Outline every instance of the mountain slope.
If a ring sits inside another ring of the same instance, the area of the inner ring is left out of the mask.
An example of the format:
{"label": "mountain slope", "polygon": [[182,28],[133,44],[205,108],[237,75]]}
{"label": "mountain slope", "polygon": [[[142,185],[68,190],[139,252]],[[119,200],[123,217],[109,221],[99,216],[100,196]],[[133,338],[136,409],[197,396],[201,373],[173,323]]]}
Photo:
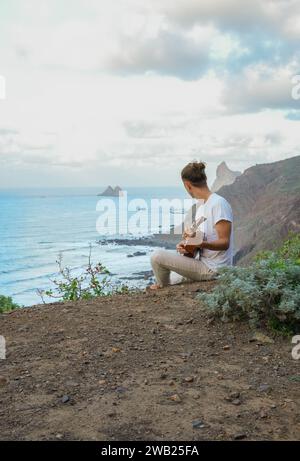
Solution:
{"label": "mountain slope", "polygon": [[269,164],[256,165],[246,170],[241,176],[237,177],[233,184],[221,187],[217,192],[229,201],[234,211],[235,225],[235,246],[237,251],[236,258],[237,263],[245,263],[258,251],[275,248],[283,241],[290,231],[295,232],[300,232],[300,183],[299,179],[300,167],[300,156]]}

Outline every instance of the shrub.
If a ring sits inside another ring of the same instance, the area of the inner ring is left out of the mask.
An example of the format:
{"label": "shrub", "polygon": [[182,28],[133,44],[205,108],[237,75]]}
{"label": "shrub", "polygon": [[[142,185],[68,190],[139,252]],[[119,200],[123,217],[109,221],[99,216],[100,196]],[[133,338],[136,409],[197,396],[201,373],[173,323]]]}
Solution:
{"label": "shrub", "polygon": [[13,302],[12,298],[6,296],[0,295],[0,313],[9,312],[19,307],[19,305]]}
{"label": "shrub", "polygon": [[63,266],[62,255],[61,253],[57,260],[59,271],[59,277],[51,280],[54,286],[53,289],[45,290],[38,290],[38,293],[45,304],[45,296],[56,299],[60,301],[67,301],[86,300],[101,296],[105,296],[113,293],[124,293],[128,292],[128,288],[123,285],[113,290],[108,277],[109,273],[108,269],[100,263],[92,264],[91,259],[91,246],[87,265],[80,276],[72,275],[72,269],[68,267]]}
{"label": "shrub", "polygon": [[300,268],[299,259],[300,241],[299,234],[292,237],[276,252],[261,253],[252,264],[247,267],[234,267],[221,270],[218,279],[218,284],[211,293],[200,294],[199,297],[205,306],[213,315],[221,317],[224,321],[228,320],[247,319],[251,324],[256,326],[262,322],[266,322],[275,328],[293,331],[299,329],[300,323]]}
{"label": "shrub", "polygon": [[279,250],[278,253],[281,258],[290,259],[294,261],[299,264],[300,262],[300,233],[296,234],[290,234],[290,238],[285,242]]}

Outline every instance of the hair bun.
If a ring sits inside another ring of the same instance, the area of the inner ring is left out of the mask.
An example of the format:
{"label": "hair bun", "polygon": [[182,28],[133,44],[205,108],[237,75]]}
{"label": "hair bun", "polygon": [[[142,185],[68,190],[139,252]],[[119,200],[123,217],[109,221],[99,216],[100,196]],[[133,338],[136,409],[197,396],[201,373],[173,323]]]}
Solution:
{"label": "hair bun", "polygon": [[181,172],[181,176],[183,180],[187,180],[189,181],[194,185],[198,187],[203,187],[201,186],[207,185],[207,177],[205,172],[206,164],[203,162],[199,162],[195,160],[186,165]]}
{"label": "hair bun", "polygon": [[205,170],[206,166],[207,165],[203,162],[194,161],[193,163],[192,161],[192,164],[193,168],[194,168],[199,171],[201,171]]}

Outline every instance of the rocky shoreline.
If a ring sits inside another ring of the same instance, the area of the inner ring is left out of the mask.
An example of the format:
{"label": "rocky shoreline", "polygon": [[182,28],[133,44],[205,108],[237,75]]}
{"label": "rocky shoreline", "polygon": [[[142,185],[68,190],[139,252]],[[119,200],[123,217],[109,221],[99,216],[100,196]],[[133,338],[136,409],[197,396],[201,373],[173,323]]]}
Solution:
{"label": "rocky shoreline", "polygon": [[179,241],[181,237],[180,235],[168,234],[154,234],[150,236],[143,236],[135,238],[107,238],[98,240],[96,244],[103,245],[107,245],[114,244],[118,245],[137,246],[162,247],[168,249],[174,249]]}

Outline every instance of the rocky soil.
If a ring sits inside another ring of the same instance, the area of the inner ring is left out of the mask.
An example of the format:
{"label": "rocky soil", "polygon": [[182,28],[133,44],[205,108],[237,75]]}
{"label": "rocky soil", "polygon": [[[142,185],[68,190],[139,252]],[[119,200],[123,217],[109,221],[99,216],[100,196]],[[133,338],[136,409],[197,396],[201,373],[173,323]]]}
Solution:
{"label": "rocky soil", "polygon": [[291,357],[291,341],[265,332],[255,337],[247,324],[223,324],[219,321],[212,321],[196,300],[197,290],[210,289],[213,282],[187,284],[149,293],[138,293],[75,303],[55,304],[22,309],[0,316],[0,334],[5,336],[7,343],[7,359],[0,361],[0,439],[5,440],[275,440],[296,440],[300,438],[300,362]]}

